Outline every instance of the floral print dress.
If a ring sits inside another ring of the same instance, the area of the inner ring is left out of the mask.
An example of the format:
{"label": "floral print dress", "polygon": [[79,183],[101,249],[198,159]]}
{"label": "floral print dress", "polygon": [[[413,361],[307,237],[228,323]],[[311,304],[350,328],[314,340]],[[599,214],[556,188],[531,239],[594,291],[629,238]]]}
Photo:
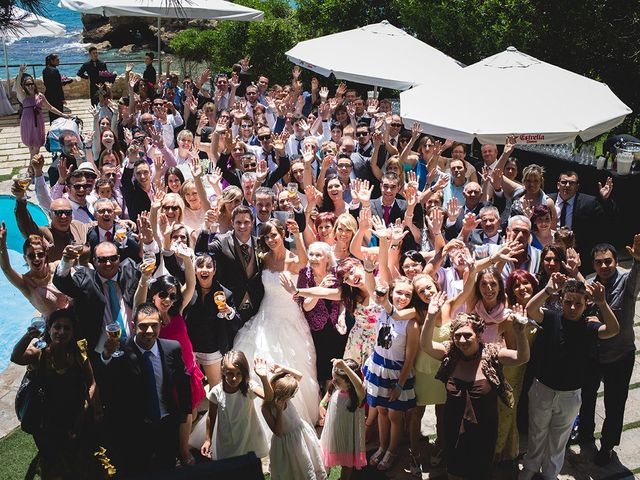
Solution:
{"label": "floral print dress", "polygon": [[344,358],[350,358],[358,362],[361,368],[372,352],[377,340],[377,334],[376,323],[380,315],[384,311],[382,306],[373,303],[368,306],[360,304],[355,308],[354,313],[355,323],[349,334],[344,354]]}

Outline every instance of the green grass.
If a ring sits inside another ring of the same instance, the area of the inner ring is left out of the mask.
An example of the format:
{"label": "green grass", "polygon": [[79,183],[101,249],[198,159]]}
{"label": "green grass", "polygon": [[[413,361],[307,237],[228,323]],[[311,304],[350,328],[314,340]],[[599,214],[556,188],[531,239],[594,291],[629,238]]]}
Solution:
{"label": "green grass", "polygon": [[22,167],[14,167],[11,172],[5,175],[0,175],[0,181],[3,181],[12,179],[19,171]]}
{"label": "green grass", "polygon": [[37,452],[32,436],[24,432],[18,428],[4,438],[0,440],[0,479],[5,480],[14,480],[23,479],[32,460],[35,456]]}

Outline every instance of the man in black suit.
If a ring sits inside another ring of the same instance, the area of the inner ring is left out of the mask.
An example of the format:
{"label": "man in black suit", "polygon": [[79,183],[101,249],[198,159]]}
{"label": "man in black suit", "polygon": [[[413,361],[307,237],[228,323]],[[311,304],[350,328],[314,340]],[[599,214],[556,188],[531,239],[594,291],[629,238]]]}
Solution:
{"label": "man in black suit", "polygon": [[504,239],[500,234],[500,214],[497,208],[493,206],[485,206],[480,209],[478,217],[480,227],[467,232],[463,227],[463,241],[475,247],[490,244],[495,244],[499,245],[503,243]]}
{"label": "man in black suit", "polygon": [[106,63],[98,59],[98,52],[96,47],[93,46],[88,49],[90,60],[83,64],[77,73],[78,76],[85,79],[89,79],[90,85],[90,100],[93,107],[99,103],[98,89],[99,90],[98,84],[101,84],[111,79],[109,78],[104,78],[100,76],[100,72],[108,71]]}
{"label": "man in black suit", "polygon": [[[65,100],[61,75],[57,67],[60,62],[58,54],[50,54],[45,59],[45,67],[42,72],[42,77],[45,88],[45,96],[51,105],[62,112]],[[49,115],[50,123],[59,117],[59,116],[49,110]]]}
{"label": "man in black suit", "polygon": [[216,279],[233,293],[242,323],[244,323],[256,313],[264,296],[264,287],[262,283],[262,262],[257,253],[256,239],[252,234],[254,216],[250,207],[240,205],[232,211],[232,231],[217,236],[209,243],[209,230],[203,228],[196,242],[196,252],[209,252],[215,257],[217,265]]}
{"label": "man in black suit", "polygon": [[152,193],[152,183],[151,170],[149,165],[145,159],[139,159],[132,163],[130,158],[128,158],[122,176],[121,185],[121,189],[127,208],[130,219],[135,222],[142,211],[149,211],[151,207],[150,193]]}
{"label": "man in black suit", "polygon": [[[135,262],[129,258],[121,262],[117,247],[111,242],[106,241],[97,245],[94,251],[93,262],[95,269],[76,265],[79,254],[77,245],[69,245],[64,249],[62,259],[54,274],[53,283],[62,292],[74,299],[75,308],[78,313],[80,333],[80,338],[86,338],[90,349],[100,353],[106,338],[105,325],[116,322],[121,325],[121,335],[124,339],[130,334],[131,312],[134,297],[140,277],[140,273]],[[156,253],[156,264],[159,264],[158,247],[149,228],[145,226],[139,229],[145,251]],[[71,271],[75,265],[75,271]]]}
{"label": "man in black suit", "polygon": [[97,376],[105,409],[105,417],[107,428],[107,448],[119,473],[125,476],[150,473],[174,468],[178,451],[180,426],[191,412],[191,397],[190,380],[183,362],[180,344],[176,341],[158,338],[161,326],[160,313],[152,303],[143,303],[137,307],[133,317],[134,333],[122,344],[120,356],[113,356],[120,342],[117,338],[109,338],[105,341]]}
{"label": "man in black suit", "polygon": [[[252,235],[257,236],[259,231],[259,225],[273,219],[277,219],[286,227],[287,212],[275,210],[276,200],[275,192],[271,188],[265,187],[258,187],[254,193],[254,202],[256,215],[255,224]],[[300,204],[297,209],[292,205],[295,220],[299,227],[300,231],[304,230],[306,225],[306,221],[304,212]]]}
{"label": "man in black suit", "polygon": [[582,258],[582,265],[581,269],[584,274],[593,272],[592,262],[587,261],[590,257],[591,250],[596,243],[607,240],[603,235],[606,231],[605,219],[612,217],[615,213],[615,204],[610,197],[614,186],[610,176],[605,185],[599,184],[599,197],[578,192],[579,188],[579,179],[577,173],[572,171],[568,171],[560,174],[557,184],[558,193],[553,193],[548,196],[555,202],[558,221],[558,227],[567,227],[573,231],[576,239],[576,249]]}
{"label": "man in black suit", "polygon": [[[141,262],[139,244],[130,229],[129,231],[124,225],[116,224],[113,203],[110,199],[99,198],[94,204],[94,208],[97,224],[89,229],[87,233],[87,242],[90,248],[92,256],[95,249],[100,243],[105,241],[113,243],[117,247],[121,262],[127,258],[131,258],[136,263]],[[126,231],[124,240],[117,239],[116,231],[120,229],[124,229]]]}

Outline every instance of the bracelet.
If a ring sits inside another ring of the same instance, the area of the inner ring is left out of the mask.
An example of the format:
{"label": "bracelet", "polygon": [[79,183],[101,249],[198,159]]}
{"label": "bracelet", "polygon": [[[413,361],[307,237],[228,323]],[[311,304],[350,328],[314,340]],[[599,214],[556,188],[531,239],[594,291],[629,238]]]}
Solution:
{"label": "bracelet", "polygon": [[320,402],[320,406],[326,409],[328,405],[329,402],[324,400]]}
{"label": "bracelet", "polygon": [[399,249],[399,244],[391,244],[390,247],[392,249]]}
{"label": "bracelet", "polygon": [[388,314],[387,313],[388,317],[393,317],[393,316],[397,311],[395,306],[393,305],[391,305],[391,310]]}

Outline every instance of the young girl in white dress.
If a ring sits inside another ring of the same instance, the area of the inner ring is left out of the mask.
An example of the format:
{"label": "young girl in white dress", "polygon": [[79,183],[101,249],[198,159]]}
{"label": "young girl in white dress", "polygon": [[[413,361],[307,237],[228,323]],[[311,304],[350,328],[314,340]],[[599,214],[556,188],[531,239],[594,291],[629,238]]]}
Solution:
{"label": "young girl in white dress", "polygon": [[270,381],[272,392],[265,392],[265,400],[262,407],[262,413],[273,434],[271,442],[270,457],[271,479],[276,480],[291,480],[295,479],[316,480],[327,480],[327,474],[323,465],[321,448],[315,432],[312,426],[301,418],[294,405],[290,401],[299,389],[300,373],[292,369],[275,364],[270,368],[274,374]]}
{"label": "young girl in white dress", "polygon": [[367,465],[365,445],[365,419],[364,402],[366,394],[364,389],[362,380],[356,372],[361,371],[358,363],[351,359],[333,359],[332,383],[333,391],[330,395],[325,422],[320,441],[323,454],[324,464],[327,469],[334,466],[341,466],[341,480],[350,480],[354,468],[358,470]]}
{"label": "young girl in white dress", "polygon": [[254,452],[258,458],[266,457],[268,453],[268,446],[265,433],[255,408],[253,400],[257,397],[265,398],[265,391],[271,392],[267,375],[267,366],[265,360],[257,357],[254,361],[254,371],[262,382],[262,387],[250,381],[249,365],[246,357],[243,352],[232,350],[225,354],[222,360],[222,382],[212,387],[208,394],[209,404],[209,410],[206,422],[206,436],[201,448],[202,455],[214,459],[220,459],[243,455],[249,452]]}

